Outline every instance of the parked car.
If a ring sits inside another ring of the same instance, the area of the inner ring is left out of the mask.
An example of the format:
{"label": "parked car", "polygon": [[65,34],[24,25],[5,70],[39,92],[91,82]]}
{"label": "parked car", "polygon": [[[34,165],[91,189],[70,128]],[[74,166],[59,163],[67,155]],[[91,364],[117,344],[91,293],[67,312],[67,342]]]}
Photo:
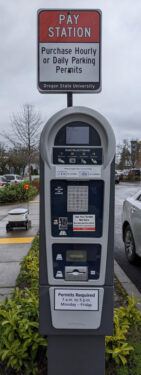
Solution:
{"label": "parked car", "polygon": [[25,182],[24,181],[21,177],[20,175],[11,174],[8,174],[4,175],[4,176],[10,184],[19,183]]}
{"label": "parked car", "polygon": [[129,178],[130,176],[133,177],[140,177],[141,175],[141,169],[133,168],[134,169],[130,169],[129,174]]}
{"label": "parked car", "polygon": [[127,177],[129,174],[129,169],[125,169],[122,171],[122,175]]}
{"label": "parked car", "polygon": [[120,179],[120,176],[118,172],[116,170],[115,173],[115,183],[119,183]]}
{"label": "parked car", "polygon": [[141,189],[140,191],[131,197],[128,198],[124,201],[123,206],[123,215],[122,230],[122,234],[125,247],[125,253],[129,262],[129,263],[133,263],[137,260],[137,255],[141,257]]}
{"label": "parked car", "polygon": [[3,186],[8,186],[9,184],[7,180],[4,176],[0,176],[0,188],[5,187]]}

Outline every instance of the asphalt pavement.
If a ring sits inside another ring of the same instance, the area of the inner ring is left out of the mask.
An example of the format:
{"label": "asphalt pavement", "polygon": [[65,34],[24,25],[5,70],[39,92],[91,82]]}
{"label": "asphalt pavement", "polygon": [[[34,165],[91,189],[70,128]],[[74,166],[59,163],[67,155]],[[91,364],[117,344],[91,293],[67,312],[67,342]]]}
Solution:
{"label": "asphalt pavement", "polygon": [[26,208],[28,207],[27,203],[18,203],[7,205],[0,205],[0,299],[4,299],[6,295],[9,297],[14,288],[17,277],[20,271],[20,263],[23,258],[28,252],[31,246],[31,243],[39,229],[39,195],[34,200],[29,203],[29,220],[31,220],[31,228],[27,230],[23,229],[24,230],[14,230],[10,232],[6,233],[6,225],[8,222],[8,212],[15,208]]}

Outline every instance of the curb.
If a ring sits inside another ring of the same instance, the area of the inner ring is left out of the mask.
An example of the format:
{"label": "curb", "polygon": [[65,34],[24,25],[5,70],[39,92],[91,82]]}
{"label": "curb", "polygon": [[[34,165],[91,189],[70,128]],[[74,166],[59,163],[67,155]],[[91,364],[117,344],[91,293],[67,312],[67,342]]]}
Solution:
{"label": "curb", "polygon": [[[131,298],[133,293],[136,299],[141,299],[141,294],[136,287],[124,272],[116,261],[114,259],[114,271],[115,275],[128,295],[129,295]],[[138,302],[137,308],[140,312],[141,310],[141,301],[139,304]]]}

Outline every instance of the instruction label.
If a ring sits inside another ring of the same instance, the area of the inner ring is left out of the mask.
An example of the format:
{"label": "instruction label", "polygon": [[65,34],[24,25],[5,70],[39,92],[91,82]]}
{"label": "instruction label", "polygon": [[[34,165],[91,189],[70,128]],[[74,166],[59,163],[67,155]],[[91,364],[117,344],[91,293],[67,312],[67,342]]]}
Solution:
{"label": "instruction label", "polygon": [[99,290],[97,289],[55,289],[54,294],[55,292],[55,310],[66,310],[85,311],[98,311],[99,307]]}
{"label": "instruction label", "polygon": [[95,215],[73,215],[73,231],[94,231],[96,230],[95,221]]}
{"label": "instruction label", "polygon": [[75,91],[79,92],[84,91],[100,91],[100,55],[101,12],[97,10],[40,10],[38,16],[38,71],[39,75],[38,79],[39,89],[46,92],[51,91]]}
{"label": "instruction label", "polygon": [[61,177],[78,178],[96,178],[100,178],[101,176],[101,166],[84,166],[76,167],[69,165],[71,166],[56,166],[56,177]]}

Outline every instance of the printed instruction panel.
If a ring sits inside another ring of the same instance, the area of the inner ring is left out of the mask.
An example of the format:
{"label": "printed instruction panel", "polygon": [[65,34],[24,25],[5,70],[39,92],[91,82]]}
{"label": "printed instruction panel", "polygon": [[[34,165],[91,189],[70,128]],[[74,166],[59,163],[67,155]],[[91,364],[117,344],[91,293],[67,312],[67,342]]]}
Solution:
{"label": "printed instruction panel", "polygon": [[73,215],[73,231],[94,231],[96,230],[95,221],[95,215]]}
{"label": "printed instruction panel", "polygon": [[56,177],[73,178],[92,178],[96,177],[97,178],[101,177],[101,166],[87,166],[89,165],[81,167],[67,166],[69,167],[63,166],[56,166]]}

